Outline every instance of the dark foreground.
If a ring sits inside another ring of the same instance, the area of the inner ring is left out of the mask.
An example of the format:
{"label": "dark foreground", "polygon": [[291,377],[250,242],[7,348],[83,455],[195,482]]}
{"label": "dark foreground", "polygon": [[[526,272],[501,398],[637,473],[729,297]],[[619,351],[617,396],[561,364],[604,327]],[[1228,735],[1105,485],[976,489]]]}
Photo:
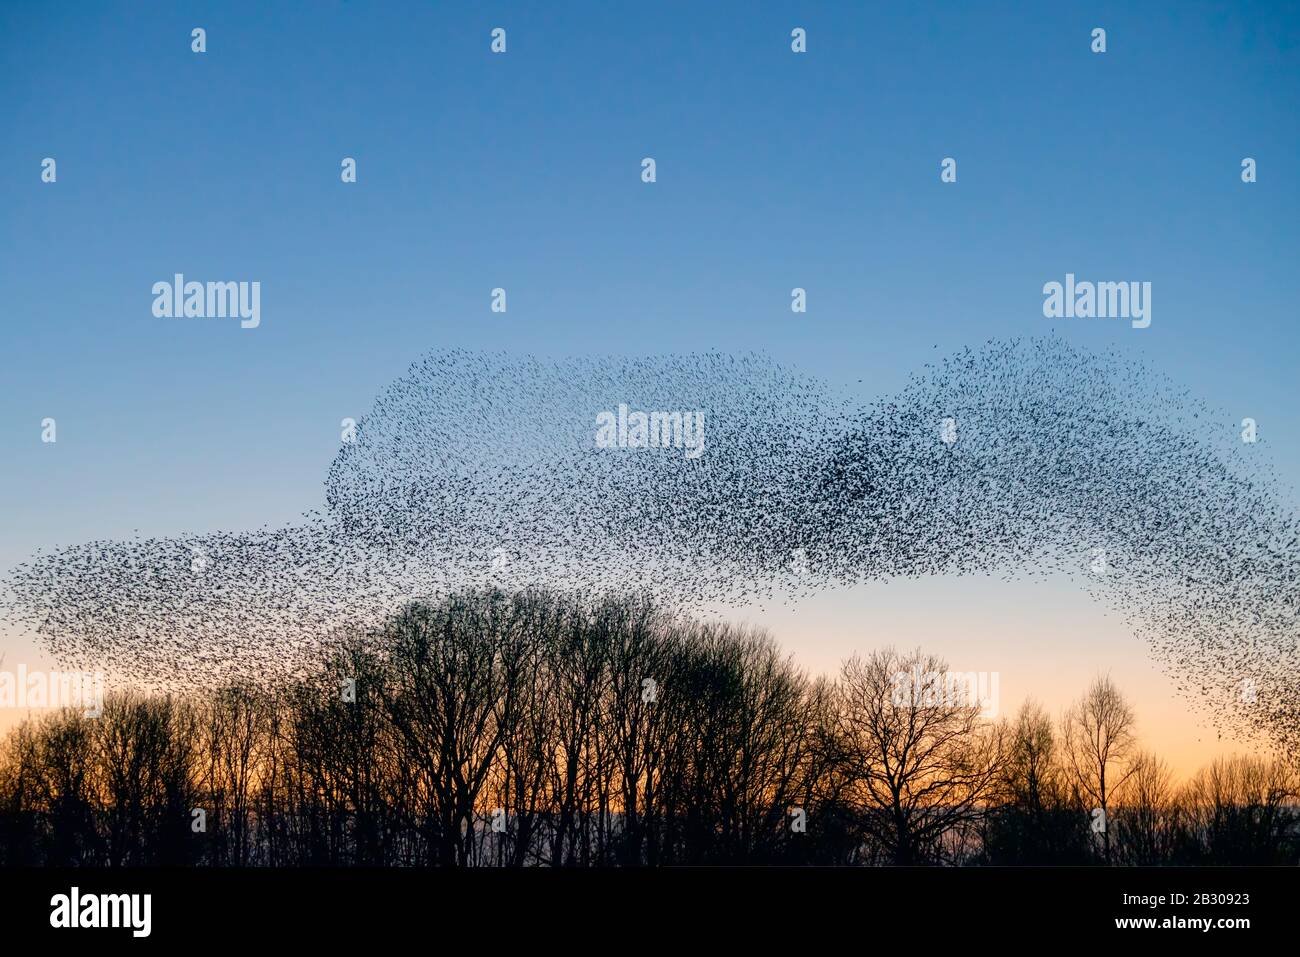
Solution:
{"label": "dark foreground", "polygon": [[[7,869],[0,872],[0,903],[7,941],[41,938],[77,945],[114,941],[129,947],[203,943],[206,949],[253,942],[331,945],[421,941],[432,946],[468,946],[476,937],[494,948],[506,943],[616,948],[635,942],[651,948],[692,946],[714,941],[797,939],[804,948],[847,938],[863,944],[900,937],[919,943],[964,942],[995,947],[1033,934],[1047,941],[1132,936],[1149,946],[1198,939],[1215,948],[1245,948],[1293,929],[1300,870],[1293,868],[695,868],[655,870],[341,869]],[[54,928],[51,917],[75,886],[80,904],[93,895],[149,895],[148,937],[135,937],[128,918],[109,928]]]}

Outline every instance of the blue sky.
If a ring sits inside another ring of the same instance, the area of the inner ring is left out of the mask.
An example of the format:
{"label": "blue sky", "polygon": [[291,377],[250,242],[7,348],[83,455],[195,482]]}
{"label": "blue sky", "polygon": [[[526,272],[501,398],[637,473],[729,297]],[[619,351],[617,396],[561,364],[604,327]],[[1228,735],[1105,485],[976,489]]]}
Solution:
{"label": "blue sky", "polygon": [[[927,360],[994,337],[1054,334],[1137,353],[1233,417],[1253,416],[1284,477],[1300,474],[1294,407],[1300,202],[1300,6],[1280,3],[804,4],[9,3],[0,8],[0,237],[5,316],[0,335],[0,492],[8,502],[0,567],[45,547],[97,538],[278,525],[317,505],[343,416],[361,417],[379,389],[425,350],[458,347],[563,355],[757,349],[870,396],[891,392]],[[261,281],[262,326],[153,318],[151,286],[179,271],[194,279]],[[1041,286],[1065,276],[1153,283],[1152,326],[1044,319]],[[58,419],[58,445],[40,443],[40,419]],[[958,183],[939,183],[940,160],[957,158]],[[808,314],[790,313],[793,286],[808,289]],[[508,30],[508,53],[489,53],[489,31]],[[357,158],[358,183],[339,182],[342,157]],[[508,289],[508,313],[489,311],[490,289]],[[808,54],[790,52],[790,30],[808,30]],[[657,159],[658,183],[640,182],[642,157]],[[191,53],[190,30],[205,27],[209,52]],[[58,183],[41,183],[40,161],[57,158]],[[1240,161],[1256,158],[1259,182],[1241,183]],[[1090,30],[1107,29],[1107,53],[1090,52]]]}

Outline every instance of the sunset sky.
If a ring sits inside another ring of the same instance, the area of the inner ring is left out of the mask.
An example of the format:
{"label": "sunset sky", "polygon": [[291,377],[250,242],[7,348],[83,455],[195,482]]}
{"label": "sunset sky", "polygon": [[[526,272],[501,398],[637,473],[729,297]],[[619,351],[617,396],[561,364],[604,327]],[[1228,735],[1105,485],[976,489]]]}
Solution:
{"label": "sunset sky", "polygon": [[[344,2],[264,5],[9,4],[0,9],[0,210],[0,283],[7,311],[0,333],[1,570],[45,549],[95,540],[282,525],[319,506],[342,417],[363,415],[379,390],[431,348],[501,349],[549,356],[759,350],[868,399],[897,390],[923,363],[991,338],[1056,334],[1085,347],[1113,346],[1143,359],[1228,416],[1258,421],[1261,452],[1300,503],[1300,421],[1295,417],[1300,131],[1296,121],[1300,16],[1278,3],[1177,4],[1177,17],[1130,4],[955,5],[938,17],[893,5],[817,4],[804,13],[759,3],[742,18],[697,4],[527,6],[396,4],[365,13]],[[1099,673],[1108,673],[1136,704],[1142,741],[1182,773],[1250,743],[1217,739],[1120,620],[1069,583],[947,579],[880,582],[732,615],[765,625],[811,671],[833,671],[846,655],[888,644],[939,652],[955,670],[999,672],[1003,714],[1031,695],[1056,714]],[[1045,320],[1041,286],[1066,275],[1153,283],[1152,326]],[[180,271],[199,279],[261,281],[262,326],[155,319],[150,286]],[[28,634],[0,630],[1,667],[46,665]],[[489,31],[508,29],[508,54],[489,53]],[[791,28],[808,30],[808,54],[790,53]],[[958,183],[939,183],[942,158],[958,159]],[[509,313],[490,312],[489,292],[509,289]],[[339,183],[340,160],[357,159],[358,183]],[[793,286],[808,289],[808,313],[790,313]],[[191,53],[190,29],[207,29],[208,53]],[[644,156],[657,159],[658,182],[639,182]],[[43,418],[57,418],[58,443],[40,442]],[[1242,158],[1257,159],[1258,183],[1241,183]],[[1090,52],[1090,30],[1107,29],[1107,53]],[[57,183],[41,183],[42,158],[57,159]]]}

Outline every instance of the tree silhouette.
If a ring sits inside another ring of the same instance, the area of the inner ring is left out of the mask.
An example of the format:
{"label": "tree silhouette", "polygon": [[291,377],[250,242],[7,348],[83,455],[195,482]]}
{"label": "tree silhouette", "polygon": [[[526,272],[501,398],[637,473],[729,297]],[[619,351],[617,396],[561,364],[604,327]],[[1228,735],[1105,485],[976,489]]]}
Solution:
{"label": "tree silhouette", "polygon": [[947,664],[940,659],[917,652],[906,655],[888,649],[846,662],[842,671],[837,719],[853,795],[861,806],[865,829],[887,850],[894,864],[906,865],[936,861],[943,857],[942,840],[950,831],[973,820],[981,812],[981,802],[991,794],[1005,754],[1005,729],[983,722],[979,703],[935,685],[934,677],[948,674]]}
{"label": "tree silhouette", "polygon": [[1098,677],[1083,696],[1066,712],[1062,722],[1065,760],[1072,784],[1091,810],[1100,810],[1101,840],[1105,862],[1110,862],[1112,840],[1109,818],[1114,794],[1121,788],[1134,769],[1131,762],[1136,746],[1133,728],[1135,721],[1133,710],[1108,677]]}
{"label": "tree silhouette", "polygon": [[[1179,789],[1158,757],[1137,751],[1132,711],[1108,679],[1098,679],[1056,730],[1041,708],[1029,701],[1010,724],[982,717],[980,705],[941,681],[947,665],[935,656],[884,649],[846,661],[837,679],[807,677],[763,631],[690,621],[644,598],[487,590],[406,605],[376,629],[335,634],[319,668],[286,681],[231,684],[192,699],[114,691],[96,719],[70,708],[27,719],[0,742],[0,865],[644,866],[685,864],[1174,863],[1294,864],[1299,860],[1296,768],[1254,756],[1217,761]],[[1109,826],[1098,854],[1089,828],[1091,807],[1105,807]]]}

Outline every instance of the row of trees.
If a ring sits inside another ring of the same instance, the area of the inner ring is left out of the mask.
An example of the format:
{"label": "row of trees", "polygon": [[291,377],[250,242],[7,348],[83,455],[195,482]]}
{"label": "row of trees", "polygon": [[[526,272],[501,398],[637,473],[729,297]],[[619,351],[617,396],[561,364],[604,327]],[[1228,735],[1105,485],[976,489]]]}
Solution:
{"label": "row of trees", "polygon": [[760,631],[682,621],[645,600],[585,601],[551,594],[484,592],[407,606],[376,632],[343,638],[318,673],[286,686],[239,685],[200,698],[116,693],[95,719],[69,708],[20,725],[0,746],[0,863],[8,865],[533,865],[1063,863],[1298,863],[1297,773],[1285,763],[1245,757],[1217,762],[1179,789],[1160,760],[1137,749],[1131,708],[1103,678],[1057,723],[1031,702],[1011,722],[985,719],[980,703],[899,678],[947,671],[938,658],[888,649],[847,661],[837,679],[810,679]]}

